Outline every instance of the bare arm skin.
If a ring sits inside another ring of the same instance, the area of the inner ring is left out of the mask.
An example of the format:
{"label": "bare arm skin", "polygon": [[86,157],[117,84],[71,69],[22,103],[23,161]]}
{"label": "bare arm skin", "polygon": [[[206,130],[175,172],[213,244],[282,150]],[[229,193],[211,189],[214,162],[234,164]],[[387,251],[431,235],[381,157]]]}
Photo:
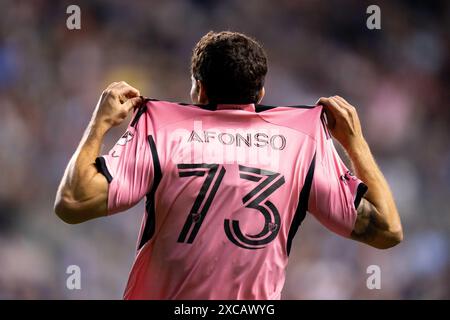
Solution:
{"label": "bare arm skin", "polygon": [[68,164],[57,191],[54,207],[55,213],[64,221],[71,224],[75,224],[106,215],[107,210],[108,182],[104,176],[98,172],[94,164],[96,159],[99,155],[101,145],[105,135],[109,129],[120,124],[127,116],[130,111],[142,101],[139,91],[124,82],[116,82],[109,85],[102,94],[93,113],[91,120],[85,131],[79,145]]}
{"label": "bare arm skin", "polygon": [[368,191],[362,200],[357,210],[357,219],[351,237],[353,239],[380,249],[384,249],[392,247],[396,245],[402,241],[403,235],[401,223],[394,199],[387,182],[375,161],[372,155],[369,147],[363,136],[359,119],[355,108],[344,99],[338,96],[326,98],[320,98],[317,103],[323,106],[327,117],[330,132],[348,153],[356,174],[368,187]]}

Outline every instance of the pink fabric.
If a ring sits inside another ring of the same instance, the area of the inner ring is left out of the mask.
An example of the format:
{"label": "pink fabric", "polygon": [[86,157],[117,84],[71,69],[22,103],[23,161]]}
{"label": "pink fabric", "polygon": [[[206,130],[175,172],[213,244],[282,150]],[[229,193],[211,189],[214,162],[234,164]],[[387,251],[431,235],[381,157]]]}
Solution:
{"label": "pink fabric", "polygon": [[[360,180],[348,174],[324,128],[321,119],[322,107],[302,108],[279,107],[255,113],[255,105],[221,105],[214,111],[194,106],[158,101],[149,101],[142,115],[104,158],[111,177],[108,201],[109,212],[114,213],[128,209],[148,194],[151,200],[153,185],[158,180],[154,203],[150,203],[146,211],[155,208],[154,232],[137,252],[124,295],[124,299],[279,299],[285,280],[285,271],[288,261],[287,246],[289,235],[299,204],[299,196],[315,155],[315,165],[309,200],[309,211],[324,225],[340,235],[350,236],[356,217],[354,202]],[[147,212],[144,216],[140,239],[145,225],[153,218]],[[152,153],[149,142],[153,138],[158,155]],[[154,163],[159,163],[162,175],[160,180]]]}

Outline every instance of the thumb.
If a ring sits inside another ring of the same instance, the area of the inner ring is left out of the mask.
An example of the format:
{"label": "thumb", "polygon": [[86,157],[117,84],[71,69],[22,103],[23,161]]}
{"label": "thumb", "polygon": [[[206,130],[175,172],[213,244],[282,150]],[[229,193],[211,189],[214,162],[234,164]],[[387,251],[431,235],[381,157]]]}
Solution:
{"label": "thumb", "polygon": [[333,130],[336,124],[335,114],[334,116],[333,112],[336,110],[333,110],[330,99],[329,98],[321,97],[316,103],[316,105],[319,105],[323,107],[323,112],[325,113],[326,123],[329,130]]}
{"label": "thumb", "polygon": [[335,127],[336,125],[336,121],[335,117],[328,109],[324,108],[325,118],[326,116],[326,122],[328,129],[332,131]]}
{"label": "thumb", "polygon": [[139,106],[144,100],[142,96],[138,96],[138,97],[131,98],[129,99],[123,104],[125,108],[127,111],[128,112],[133,109]]}

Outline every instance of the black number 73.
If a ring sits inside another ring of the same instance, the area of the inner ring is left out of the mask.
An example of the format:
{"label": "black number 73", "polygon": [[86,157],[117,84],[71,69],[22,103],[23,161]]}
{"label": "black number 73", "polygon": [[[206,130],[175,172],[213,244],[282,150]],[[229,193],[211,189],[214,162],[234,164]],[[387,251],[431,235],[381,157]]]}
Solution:
{"label": "black number 73", "polygon": [[[263,216],[265,220],[264,226],[260,232],[256,234],[243,234],[240,227],[238,220],[224,219],[224,230],[227,237],[233,244],[246,249],[260,249],[275,239],[280,229],[280,215],[278,210],[272,202],[266,199],[285,183],[285,178],[278,173],[262,169],[239,165],[239,170],[240,178],[258,183],[253,189],[241,199],[245,207],[258,210]],[[202,164],[178,164],[179,177],[190,177],[194,176],[201,177],[207,175],[196,198],[178,238],[178,242],[183,243],[193,243],[200,229],[225,174],[226,170],[222,165],[200,163]]]}

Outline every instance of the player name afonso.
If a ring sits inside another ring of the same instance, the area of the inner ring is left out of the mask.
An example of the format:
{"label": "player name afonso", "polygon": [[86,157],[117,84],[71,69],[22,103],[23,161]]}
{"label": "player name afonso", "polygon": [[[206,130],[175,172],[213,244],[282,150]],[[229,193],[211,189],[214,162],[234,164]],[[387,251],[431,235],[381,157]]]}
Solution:
{"label": "player name afonso", "polygon": [[265,147],[269,147],[275,150],[283,150],[286,146],[286,137],[281,134],[273,134],[273,135],[261,132],[251,133],[225,132],[204,130],[200,131],[196,130],[192,130],[189,135],[187,140],[188,142],[209,143],[216,141],[224,145],[233,145],[237,147],[257,147],[261,148]]}

